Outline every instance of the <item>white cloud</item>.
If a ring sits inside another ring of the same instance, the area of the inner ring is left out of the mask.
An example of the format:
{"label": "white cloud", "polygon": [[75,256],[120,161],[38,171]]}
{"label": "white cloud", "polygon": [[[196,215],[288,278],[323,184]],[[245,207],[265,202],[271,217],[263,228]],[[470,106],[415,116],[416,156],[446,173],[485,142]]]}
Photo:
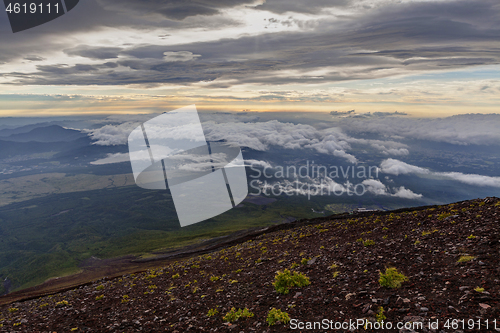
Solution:
{"label": "white cloud", "polygon": [[91,139],[95,140],[94,144],[99,145],[107,146],[114,145],[122,145],[127,143],[128,135],[141,123],[135,122],[127,122],[117,125],[106,125],[98,129],[94,130],[87,130]]}
{"label": "white cloud", "polygon": [[[409,153],[405,144],[392,141],[358,139],[345,134],[340,128],[335,127],[319,130],[311,125],[287,123],[275,120],[264,122],[242,122],[248,120],[244,117],[237,121],[238,115],[230,118],[231,122],[218,122],[211,120],[203,123],[204,134],[209,141],[225,140],[241,147],[246,147],[259,151],[269,151],[273,146],[286,149],[312,149],[320,153],[341,158],[355,164],[359,160],[350,152],[352,143],[368,146],[386,155],[405,155]],[[96,130],[88,131],[92,139],[96,140],[95,144],[102,145],[113,145],[126,144],[128,135],[140,123],[133,121],[128,121],[119,125],[106,125]],[[148,130],[148,138],[161,137],[192,139],[192,129],[188,126],[180,126],[166,130],[162,126],[158,128],[152,128]],[[210,119],[211,116],[202,118]]]}
{"label": "white cloud", "polygon": [[390,158],[383,161],[380,166],[380,170],[381,172],[395,175],[415,173],[420,174],[425,174],[429,173],[429,170],[412,165],[406,163],[395,159]]}
{"label": "white cloud", "polygon": [[113,154],[108,154],[105,158],[90,162],[90,164],[95,165],[100,165],[116,163],[127,162],[130,160],[129,155],[128,153],[117,153]]}
{"label": "white cloud", "polygon": [[202,56],[188,51],[179,51],[177,52],[164,52],[163,55],[164,55],[163,60],[166,62],[180,62],[189,61],[197,58]]}
{"label": "white cloud", "polygon": [[393,193],[391,193],[389,187],[383,184],[380,180],[372,179],[367,179],[362,182],[367,192],[377,195],[381,195],[409,199],[419,199],[424,196],[421,194],[417,194],[410,190],[402,186],[398,188],[392,188]]}
{"label": "white cloud", "polygon": [[354,138],[350,137],[345,140],[350,143],[356,143],[364,145],[368,145],[376,149],[385,155],[391,155],[402,156],[409,155],[408,145],[399,142],[391,141],[387,141],[367,139],[362,139]]}
{"label": "white cloud", "polygon": [[347,140],[350,138],[337,128],[332,128],[325,130],[318,130],[312,126],[301,124],[283,123],[276,120],[271,121],[252,123],[243,123],[239,122],[223,123],[208,122],[203,124],[204,129],[207,139],[215,141],[224,140],[259,151],[268,151],[272,145],[287,149],[313,149],[321,153],[327,154],[343,158],[352,163],[357,163],[356,157],[346,152],[351,148]]}
{"label": "white cloud", "polygon": [[438,175],[452,179],[466,184],[478,186],[483,186],[500,187],[500,177],[493,177],[474,174],[465,174],[457,172],[449,172],[447,173],[435,173]]}
{"label": "white cloud", "polygon": [[427,169],[405,163],[401,161],[393,159],[386,159],[381,163],[380,170],[381,172],[395,175],[406,174],[425,174],[437,178],[454,180],[468,185],[481,186],[500,187],[500,177],[494,177],[475,174],[466,174],[458,172],[433,172]]}
{"label": "white cloud", "polygon": [[399,187],[401,188],[395,189],[396,191],[392,196],[401,198],[410,199],[418,199],[423,197],[423,195],[421,194],[417,194],[408,189],[407,189],[403,186]]}
{"label": "white cloud", "polygon": [[383,184],[380,180],[372,179],[367,179],[362,182],[362,183],[365,187],[366,191],[372,193],[376,195],[388,195],[388,191],[387,186]]}
{"label": "white cloud", "polygon": [[257,167],[261,167],[266,169],[270,169],[273,168],[271,164],[269,162],[265,161],[252,159],[247,159],[249,160],[245,160],[245,165],[251,166],[253,168]]}
{"label": "white cloud", "polygon": [[350,131],[362,133],[374,133],[386,136],[392,136],[449,143],[453,144],[464,145],[474,144],[481,145],[498,145],[500,142],[500,114],[467,114],[463,115],[456,115],[451,117],[434,119],[430,118],[421,119],[411,118],[394,117],[379,119],[372,118],[368,120],[348,118],[343,119],[339,124],[344,128]]}

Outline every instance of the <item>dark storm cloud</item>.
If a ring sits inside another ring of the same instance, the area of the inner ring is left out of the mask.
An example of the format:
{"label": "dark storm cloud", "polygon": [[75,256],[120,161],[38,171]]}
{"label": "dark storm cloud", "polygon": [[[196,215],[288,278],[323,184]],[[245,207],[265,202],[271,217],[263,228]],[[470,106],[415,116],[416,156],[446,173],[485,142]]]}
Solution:
{"label": "dark storm cloud", "polygon": [[[0,38],[2,42],[0,46],[0,64],[26,57],[34,53],[41,54],[55,50],[74,49],[75,45],[71,44],[75,40],[68,40],[63,38],[72,36],[78,33],[88,33],[97,32],[110,27],[132,29],[139,29],[147,34],[153,29],[161,28],[174,30],[195,28],[216,29],[221,27],[238,25],[238,23],[231,18],[216,17],[200,15],[196,16],[187,15],[186,10],[177,8],[178,16],[187,16],[185,20],[181,21],[168,19],[163,15],[164,20],[151,17],[159,14],[163,7],[175,2],[160,1],[156,3],[152,1],[108,1],[86,0],[80,2],[75,9],[57,19],[31,29],[13,35],[6,11],[0,10]],[[69,51],[71,55],[78,55],[94,59],[104,59],[108,56],[112,56],[112,50],[104,50],[90,45],[85,49]],[[206,8],[222,8],[231,6],[232,2],[216,1],[212,7],[206,3]],[[246,1],[240,2],[235,1],[233,5],[238,5]],[[177,1],[178,5],[185,2]],[[204,2],[199,2],[201,7]]]}
{"label": "dark storm cloud", "polygon": [[127,26],[146,26],[146,22],[133,17],[128,17],[121,14],[109,11],[99,6],[95,0],[88,0],[84,1],[80,1],[79,5],[73,10],[59,18],[37,27],[19,33],[13,34],[5,11],[0,11],[0,37],[2,41],[0,45],[0,61],[7,62],[27,57],[33,53],[42,54],[72,47],[72,45],[68,45],[64,37],[83,32],[100,31],[103,27],[112,26],[118,27]]}
{"label": "dark storm cloud", "polygon": [[[319,83],[349,80],[381,78],[396,74],[447,69],[455,69],[478,65],[500,64],[499,44],[500,32],[500,3],[495,0],[467,1],[421,2],[387,5],[376,9],[363,11],[355,16],[341,20],[323,19],[314,22],[315,29],[309,29],[304,32],[283,32],[198,43],[171,46],[151,45],[130,46],[126,48],[99,48],[84,46],[66,50],[67,54],[83,56],[94,59],[111,59],[119,56],[125,59],[83,69],[59,67],[50,68],[40,67],[38,73],[11,73],[16,79],[16,84],[157,84],[166,83],[189,84],[195,82],[220,80],[214,82],[214,87],[227,86],[242,83],[250,83],[276,85],[291,83]],[[176,61],[174,56],[166,59],[165,54],[193,55],[182,61]],[[213,8],[224,8],[229,2],[211,2]],[[310,71],[323,69],[322,75],[310,75]],[[343,2],[327,2],[338,6],[347,4]],[[82,71],[92,72],[91,76],[80,75]],[[124,2],[125,8],[138,3]],[[209,5],[203,2],[186,2],[192,4]],[[293,4],[282,2],[283,9]],[[147,0],[143,6],[153,6]],[[268,3],[278,6],[280,1]]]}
{"label": "dark storm cloud", "polygon": [[133,15],[149,15],[153,13],[158,13],[168,19],[175,20],[183,20],[188,17],[202,15],[213,15],[219,13],[219,9],[234,7],[240,5],[254,4],[255,0],[239,0],[235,1],[223,0],[208,1],[198,0],[145,0],[141,1],[133,0],[98,0],[105,9],[127,12]]}

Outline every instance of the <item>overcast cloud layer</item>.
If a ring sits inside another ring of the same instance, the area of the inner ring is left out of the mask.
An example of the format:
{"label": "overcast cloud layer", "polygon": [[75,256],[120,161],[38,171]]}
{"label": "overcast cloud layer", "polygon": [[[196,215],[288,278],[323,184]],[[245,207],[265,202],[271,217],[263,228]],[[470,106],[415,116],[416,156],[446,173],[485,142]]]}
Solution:
{"label": "overcast cloud layer", "polygon": [[[75,10],[53,22],[22,34],[11,34],[4,19],[0,25],[3,43],[0,47],[0,61],[5,63],[0,69],[3,79],[13,84],[60,85],[190,84],[200,82],[212,82],[228,86],[247,83],[276,85],[298,83],[338,82],[348,80],[380,78],[415,72],[463,68],[500,63],[499,45],[500,27],[500,3],[495,0],[417,1],[299,1],[269,0],[265,2],[248,0],[230,1],[104,1],[88,0],[79,5]],[[212,32],[214,37],[198,42],[191,38],[184,42],[176,36],[197,28]],[[122,29],[123,36],[144,34],[143,39],[133,43],[124,43],[120,37],[114,43],[110,32],[112,28]],[[248,30],[249,34],[238,33],[252,14],[265,29]],[[7,64],[22,61],[32,65],[22,65],[18,71]],[[235,31],[235,35],[220,32],[229,27]],[[99,30],[104,34],[97,38]]]}

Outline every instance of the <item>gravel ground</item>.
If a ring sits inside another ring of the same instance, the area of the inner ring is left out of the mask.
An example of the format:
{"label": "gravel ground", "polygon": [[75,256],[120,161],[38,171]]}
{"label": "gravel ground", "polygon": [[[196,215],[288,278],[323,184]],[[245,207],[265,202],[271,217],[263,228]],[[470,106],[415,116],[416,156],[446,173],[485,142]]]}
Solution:
{"label": "gravel ground", "polygon": [[[96,281],[92,284],[62,293],[3,306],[0,315],[2,332],[210,332],[347,332],[352,326],[339,330],[320,328],[306,330],[308,323],[329,321],[328,326],[362,319],[374,324],[383,307],[384,324],[392,323],[393,329],[378,329],[377,332],[467,332],[472,324],[476,330],[495,332],[494,319],[498,321],[495,331],[500,331],[500,231],[500,199],[486,198],[420,210],[387,214],[382,216],[370,215],[334,220],[264,234],[251,240],[213,253],[184,260],[146,272]],[[311,283],[307,286],[291,288],[287,295],[278,293],[273,285],[277,272],[286,270],[305,274]],[[392,266],[409,279],[398,288],[382,287],[379,282],[380,274]],[[272,307],[287,312],[292,322],[269,326],[266,319]],[[226,323],[222,317],[233,308],[249,309],[253,316]],[[424,322],[424,329],[409,329],[411,323]],[[408,329],[396,329],[397,323],[407,323]],[[208,317],[209,309],[217,314]]]}

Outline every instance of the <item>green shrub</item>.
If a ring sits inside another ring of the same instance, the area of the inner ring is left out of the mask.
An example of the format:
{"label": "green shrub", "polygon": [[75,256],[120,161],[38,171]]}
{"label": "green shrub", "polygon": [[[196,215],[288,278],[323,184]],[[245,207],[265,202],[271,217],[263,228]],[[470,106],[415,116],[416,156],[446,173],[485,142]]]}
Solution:
{"label": "green shrub", "polygon": [[96,300],[102,300],[104,297],[104,295],[98,295],[100,296],[96,296],[95,299]]}
{"label": "green shrub", "polygon": [[333,278],[335,278],[339,275],[339,271],[335,270],[339,267],[334,263],[330,266],[329,265],[329,269],[330,269],[334,271],[333,274]]}
{"label": "green shrub", "polygon": [[247,308],[237,310],[233,307],[223,318],[224,321],[228,322],[232,322],[236,321],[240,318],[249,318],[254,316],[254,314],[250,312]]}
{"label": "green shrub", "polygon": [[103,290],[105,288],[104,285],[100,285],[95,288],[97,290]]}
{"label": "green shrub", "polygon": [[58,307],[63,307],[69,305],[69,302],[65,300],[64,300],[57,302],[55,306]]}
{"label": "green shrub", "polygon": [[20,309],[13,307],[11,308],[10,308],[7,310],[11,313],[12,313],[16,312]]}
{"label": "green shrub", "polygon": [[474,256],[464,255],[460,257],[457,262],[460,263],[468,262],[475,259],[475,257]]}
{"label": "green shrub", "polygon": [[380,272],[379,284],[384,287],[391,288],[399,288],[403,282],[410,280],[404,275],[398,272],[396,268],[387,268],[385,272],[385,273]]}
{"label": "green shrub", "polygon": [[485,289],[481,287],[477,287],[473,290],[479,293],[483,293],[485,290]]}
{"label": "green shrub", "polygon": [[377,322],[382,322],[382,321],[387,319],[385,315],[384,314],[384,308],[382,307],[381,306],[376,314],[376,318]]}
{"label": "green shrub", "polygon": [[207,314],[208,317],[211,317],[217,314],[218,312],[218,310],[216,309],[209,309],[208,313]]}
{"label": "green shrub", "polygon": [[276,323],[280,323],[287,324],[290,320],[288,313],[282,311],[275,308],[272,308],[269,313],[266,320],[269,326],[275,325]]}
{"label": "green shrub", "polygon": [[275,278],[273,285],[278,293],[284,294],[288,294],[290,288],[297,287],[301,287],[306,286],[310,284],[308,277],[301,273],[295,272],[291,273],[287,268],[282,272],[278,272]]}
{"label": "green shrub", "polygon": [[422,232],[422,236],[425,236],[430,235],[434,233],[440,231],[437,229],[433,229],[435,230],[424,231]]}
{"label": "green shrub", "polygon": [[367,239],[369,240],[365,240],[364,239],[363,244],[365,247],[375,245],[375,241],[373,240]]}

